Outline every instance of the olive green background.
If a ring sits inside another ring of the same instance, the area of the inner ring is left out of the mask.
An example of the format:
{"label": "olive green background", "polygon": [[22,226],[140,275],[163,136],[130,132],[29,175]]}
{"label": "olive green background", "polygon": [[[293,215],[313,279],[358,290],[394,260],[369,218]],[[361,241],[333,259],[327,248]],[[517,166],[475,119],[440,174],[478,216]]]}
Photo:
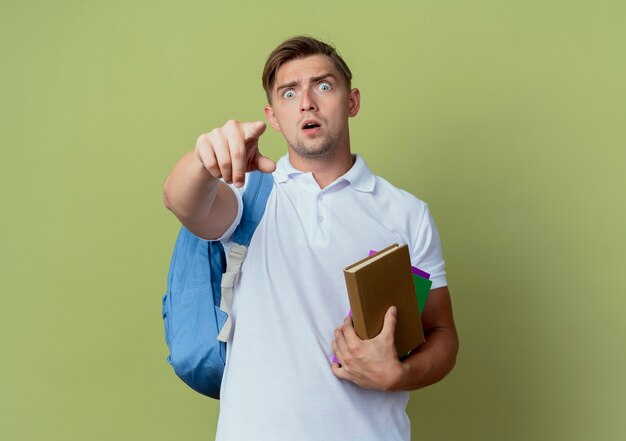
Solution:
{"label": "olive green background", "polygon": [[[178,157],[194,147],[196,137],[230,119],[263,120],[260,74],[265,57],[284,38],[306,32],[335,43],[354,72],[354,85],[362,91],[361,113],[351,123],[353,150],[364,155],[372,170],[429,202],[441,232],[461,344],[457,367],[441,384],[412,393],[409,408],[414,440],[622,440],[626,435],[625,283],[626,217],[626,8],[621,1],[322,1],[314,2],[32,1],[2,0],[0,7],[0,140],[2,343],[0,370],[0,437],[4,440],[213,440],[219,403],[195,394],[177,379],[167,362],[159,307],[178,221],[161,205],[162,183]],[[281,137],[270,132],[261,139],[261,150],[276,160],[286,151]]]}

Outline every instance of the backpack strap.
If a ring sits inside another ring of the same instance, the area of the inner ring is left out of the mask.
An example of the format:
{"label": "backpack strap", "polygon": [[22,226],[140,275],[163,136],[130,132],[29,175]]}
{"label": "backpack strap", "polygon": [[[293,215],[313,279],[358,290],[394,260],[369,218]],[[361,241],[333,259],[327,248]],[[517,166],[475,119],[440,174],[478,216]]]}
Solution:
{"label": "backpack strap", "polygon": [[255,231],[263,216],[268,198],[273,188],[273,175],[269,173],[263,173],[256,171],[248,175],[249,181],[243,196],[243,214],[239,225],[233,234],[226,270],[221,279],[221,296],[220,307],[228,316],[217,337],[218,341],[226,342],[231,333],[232,323],[230,315],[233,295],[233,290],[249,245]]}

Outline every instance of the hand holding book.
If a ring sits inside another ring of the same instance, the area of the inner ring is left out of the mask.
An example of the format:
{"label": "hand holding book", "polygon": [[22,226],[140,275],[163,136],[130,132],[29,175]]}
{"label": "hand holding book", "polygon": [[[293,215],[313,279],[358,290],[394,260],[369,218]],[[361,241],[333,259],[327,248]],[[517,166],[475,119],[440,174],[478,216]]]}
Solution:
{"label": "hand holding book", "polygon": [[[394,340],[397,352],[402,356],[424,342],[424,338],[420,315],[432,283],[429,279],[429,274],[411,266],[407,245],[399,246],[395,244],[377,253],[370,251],[370,256],[345,268],[344,272],[351,308],[350,314],[353,318],[354,328],[359,338],[370,339],[379,334],[382,328],[384,316],[390,306],[397,306],[398,318],[394,336]],[[335,357],[332,362],[338,362]]]}
{"label": "hand holding book", "polygon": [[383,327],[380,333],[375,338],[364,340],[359,338],[355,332],[351,318],[347,317],[341,326],[335,330],[332,345],[333,352],[336,354],[337,360],[331,367],[333,374],[340,379],[349,381],[363,388],[386,391],[395,390],[400,380],[407,372],[406,368],[399,359],[394,343],[394,336],[397,320],[396,307],[390,307],[385,315]]}

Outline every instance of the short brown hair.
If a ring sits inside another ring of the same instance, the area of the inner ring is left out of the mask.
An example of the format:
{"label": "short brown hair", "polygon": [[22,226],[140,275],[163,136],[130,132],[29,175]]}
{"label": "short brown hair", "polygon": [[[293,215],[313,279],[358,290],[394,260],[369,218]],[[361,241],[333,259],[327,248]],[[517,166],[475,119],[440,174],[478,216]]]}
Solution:
{"label": "short brown hair", "polygon": [[287,39],[272,51],[268,57],[263,70],[262,79],[263,88],[265,89],[268,101],[271,105],[272,100],[271,95],[276,79],[276,73],[283,64],[294,59],[315,55],[325,55],[331,58],[334,65],[344,79],[349,91],[351,86],[352,73],[345,62],[332,45],[321,41],[313,37],[305,35],[301,35]]}

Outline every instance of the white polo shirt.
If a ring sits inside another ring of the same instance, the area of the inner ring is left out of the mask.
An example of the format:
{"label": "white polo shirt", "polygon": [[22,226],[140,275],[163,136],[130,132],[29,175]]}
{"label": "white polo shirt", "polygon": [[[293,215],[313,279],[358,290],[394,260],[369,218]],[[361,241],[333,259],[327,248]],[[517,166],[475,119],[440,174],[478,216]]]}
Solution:
{"label": "white polo shirt", "polygon": [[[264,216],[253,237],[234,291],[232,309],[233,331],[227,345],[227,359],[221,391],[220,413],[216,440],[221,441],[327,441],[353,439],[361,441],[410,440],[410,424],[405,410],[408,399],[408,392],[384,392],[364,389],[334,376],[331,369],[333,331],[347,315],[349,304],[342,268],[367,256],[370,250],[378,250],[394,243],[409,244],[412,264],[430,273],[434,288],[447,285],[438,232],[425,203],[370,172],[363,159],[357,155],[354,166],[344,175],[321,191],[311,173],[304,173],[292,167],[286,155],[278,161],[274,177],[274,187],[269,197]],[[228,250],[228,240],[241,216],[241,212],[222,240]]]}

